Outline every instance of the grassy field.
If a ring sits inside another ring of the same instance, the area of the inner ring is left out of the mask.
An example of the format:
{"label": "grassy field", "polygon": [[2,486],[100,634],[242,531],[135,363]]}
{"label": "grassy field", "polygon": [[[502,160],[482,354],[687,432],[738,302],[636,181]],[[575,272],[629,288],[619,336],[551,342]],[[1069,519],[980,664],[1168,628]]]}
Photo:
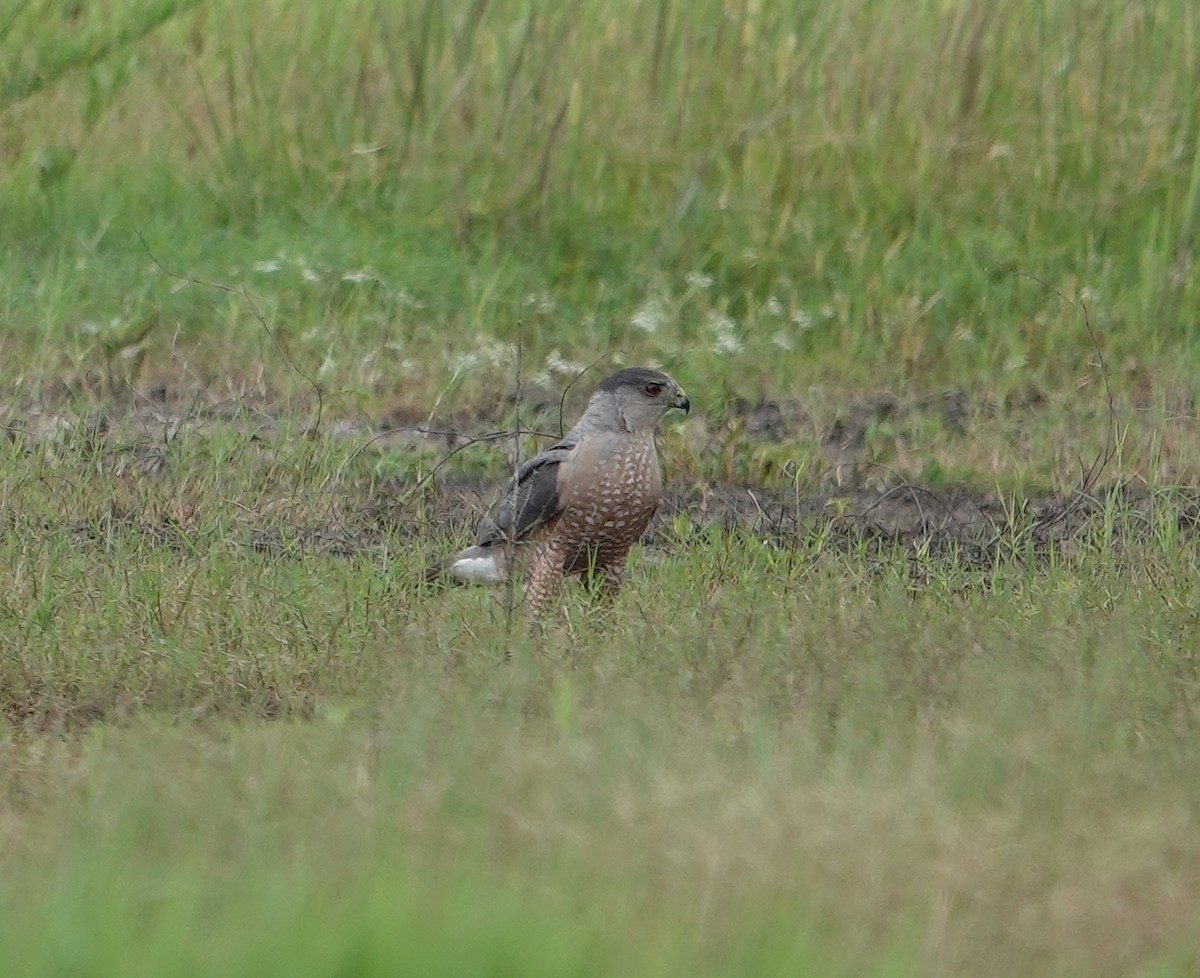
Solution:
{"label": "grassy field", "polygon": [[[7,968],[22,975],[434,975],[1193,976],[1200,967],[1200,646],[1197,221],[1200,217],[1200,13],[1179,2],[629,2],[202,0],[0,0],[0,945]],[[515,454],[560,428],[608,369],[629,362],[662,364],[685,384],[695,409],[661,439],[669,495],[616,606],[602,611],[573,592],[537,640],[497,591],[429,589],[422,568],[462,543]]]}

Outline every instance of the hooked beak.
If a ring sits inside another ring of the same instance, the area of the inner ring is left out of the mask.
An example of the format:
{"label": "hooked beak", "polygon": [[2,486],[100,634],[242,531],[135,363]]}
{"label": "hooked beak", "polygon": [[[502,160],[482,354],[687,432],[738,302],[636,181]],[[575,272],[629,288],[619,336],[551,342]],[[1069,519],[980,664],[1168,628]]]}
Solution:
{"label": "hooked beak", "polygon": [[686,414],[690,413],[690,400],[680,387],[672,404],[673,407],[683,410]]}

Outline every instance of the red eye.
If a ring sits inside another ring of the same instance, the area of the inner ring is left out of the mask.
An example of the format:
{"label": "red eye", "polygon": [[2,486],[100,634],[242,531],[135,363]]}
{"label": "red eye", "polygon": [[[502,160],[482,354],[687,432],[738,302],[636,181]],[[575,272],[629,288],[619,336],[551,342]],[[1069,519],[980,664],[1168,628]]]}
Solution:
{"label": "red eye", "polygon": [[655,383],[650,383],[645,386],[645,391],[648,396],[652,398],[656,398],[662,393],[662,386]]}

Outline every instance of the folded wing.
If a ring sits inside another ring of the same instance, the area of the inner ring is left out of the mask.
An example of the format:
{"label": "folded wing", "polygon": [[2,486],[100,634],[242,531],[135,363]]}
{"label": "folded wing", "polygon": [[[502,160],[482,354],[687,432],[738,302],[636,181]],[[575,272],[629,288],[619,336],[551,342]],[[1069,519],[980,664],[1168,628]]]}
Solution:
{"label": "folded wing", "polygon": [[507,485],[499,501],[481,528],[476,542],[478,546],[488,546],[521,541],[544,525],[562,510],[558,481],[560,466],[571,454],[575,447],[574,441],[562,441],[524,463]]}

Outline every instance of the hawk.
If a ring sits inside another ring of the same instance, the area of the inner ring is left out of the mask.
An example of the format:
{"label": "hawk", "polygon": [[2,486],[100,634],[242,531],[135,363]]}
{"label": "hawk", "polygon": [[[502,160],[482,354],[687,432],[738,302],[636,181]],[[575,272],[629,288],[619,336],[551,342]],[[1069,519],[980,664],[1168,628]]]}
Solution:
{"label": "hawk", "polygon": [[444,575],[461,582],[496,583],[508,580],[510,555],[519,550],[528,554],[527,606],[530,617],[537,621],[545,612],[565,577],[576,576],[594,582],[602,596],[613,597],[621,586],[628,552],[644,532],[660,501],[662,481],[654,436],[665,413],[673,408],[690,412],[690,401],[679,384],[665,372],[633,366],[613,373],[598,384],[578,422],[560,441],[521,465],[480,529],[475,544],[433,568],[427,576],[431,579]]}

